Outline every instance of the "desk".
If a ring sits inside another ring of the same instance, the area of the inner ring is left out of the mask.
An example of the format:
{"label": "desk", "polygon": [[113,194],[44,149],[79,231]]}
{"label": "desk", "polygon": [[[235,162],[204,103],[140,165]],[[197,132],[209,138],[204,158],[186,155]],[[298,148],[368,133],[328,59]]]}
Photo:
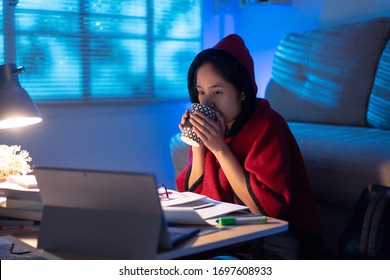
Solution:
{"label": "desk", "polygon": [[188,256],[193,254],[200,253],[248,241],[278,233],[288,230],[288,224],[286,221],[270,218],[269,221],[265,224],[240,225],[226,230],[216,232],[202,236],[195,237],[177,246],[172,250],[157,253],[156,259],[173,259]]}
{"label": "desk", "polygon": [[[241,225],[225,230],[216,232],[201,236],[194,237],[176,246],[173,250],[165,251],[161,251],[156,254],[156,259],[175,259],[184,257],[199,253],[205,252],[216,249],[260,238],[285,231],[288,229],[288,223],[285,221],[277,219],[269,218],[268,222],[264,224]],[[19,243],[20,241],[36,249],[37,243],[37,232],[16,236],[5,237],[8,241]],[[44,257],[53,258],[58,258],[58,257],[49,253],[37,249],[37,254]],[[72,256],[68,254],[61,254],[61,257],[66,259],[70,258],[77,259],[84,258],[81,256]],[[203,227],[202,231],[210,229],[210,227]]]}

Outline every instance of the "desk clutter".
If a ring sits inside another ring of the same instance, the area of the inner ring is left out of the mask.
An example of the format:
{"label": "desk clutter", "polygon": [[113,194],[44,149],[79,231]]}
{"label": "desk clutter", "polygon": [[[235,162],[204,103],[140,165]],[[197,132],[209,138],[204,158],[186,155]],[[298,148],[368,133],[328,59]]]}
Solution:
{"label": "desk clutter", "polygon": [[[230,214],[245,216],[251,215],[246,206],[220,202],[199,194],[188,192],[179,192],[164,187],[161,194],[153,174],[127,172],[41,167],[34,167],[34,173],[40,186],[18,184],[14,182],[5,182],[0,184],[0,224],[3,228],[1,235],[20,246],[24,244],[15,242],[17,236],[34,235],[34,252],[56,253],[52,256],[63,258],[62,255],[85,256],[89,258],[120,259],[153,259],[157,258],[172,259],[207,250],[212,242],[202,239],[204,235],[218,234],[224,226],[217,223],[218,218]],[[221,241],[218,246],[231,245],[241,239],[240,235],[244,234],[247,240],[286,230],[288,224],[282,221],[255,228],[248,227],[239,232],[234,228],[240,225],[226,226],[224,232],[230,233],[220,235]],[[0,255],[6,256],[13,248],[6,244],[2,244]],[[25,258],[35,258],[26,253]],[[19,258],[10,253],[9,258]],[[24,248],[18,248],[21,253]],[[188,243],[183,242],[190,239]]]}
{"label": "desk clutter", "polygon": [[170,195],[166,198],[161,199],[161,203],[166,220],[170,224],[199,225],[217,225],[216,218],[233,212],[241,212],[248,213],[248,208],[247,206],[217,201],[202,195],[190,192],[178,192],[170,189]]}
{"label": "desk clutter", "polygon": [[10,180],[0,183],[0,235],[8,235],[33,230],[42,218],[43,204],[41,200],[34,175],[28,175],[26,176],[11,176]]}

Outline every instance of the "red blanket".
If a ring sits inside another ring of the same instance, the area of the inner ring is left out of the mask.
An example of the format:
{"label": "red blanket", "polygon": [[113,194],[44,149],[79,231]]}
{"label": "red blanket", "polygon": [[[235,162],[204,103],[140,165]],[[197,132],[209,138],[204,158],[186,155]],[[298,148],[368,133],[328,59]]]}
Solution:
{"label": "red blanket", "polygon": [[[272,109],[267,101],[259,98],[256,110],[237,135],[229,137],[226,141],[246,172],[248,189],[257,204],[258,208],[267,216],[288,220],[291,229],[313,233],[319,233],[320,229],[313,196],[301,154],[298,146],[286,122],[277,112]],[[208,150],[206,154],[204,175],[192,186],[186,185],[191,165],[192,154],[190,149],[189,163],[176,180],[179,191],[191,191],[203,194],[216,200],[234,203],[241,203],[233,191],[224,173],[214,155]]]}

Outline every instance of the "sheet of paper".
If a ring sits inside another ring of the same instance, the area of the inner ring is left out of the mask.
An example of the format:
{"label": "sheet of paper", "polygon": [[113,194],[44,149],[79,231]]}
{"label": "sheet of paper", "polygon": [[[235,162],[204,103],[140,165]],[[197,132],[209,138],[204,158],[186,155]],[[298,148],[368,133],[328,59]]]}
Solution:
{"label": "sheet of paper", "polygon": [[37,189],[38,187],[37,181],[35,176],[33,175],[12,175],[8,176],[8,181],[12,183],[14,183],[20,186],[30,189]]}
{"label": "sheet of paper", "polygon": [[172,190],[168,190],[169,192],[169,199],[162,199],[160,200],[162,207],[178,206],[179,205],[189,203],[195,201],[200,200],[206,197],[206,196],[191,192],[180,192]]}
{"label": "sheet of paper", "polygon": [[179,224],[198,225],[216,225],[216,218],[234,212],[246,210],[249,207],[230,203],[220,202],[206,197],[193,201],[168,207],[163,207],[165,217],[169,223]]}
{"label": "sheet of paper", "polygon": [[250,209],[246,206],[236,204],[220,202],[210,199],[206,199],[207,202],[212,203],[215,205],[211,207],[200,208],[196,210],[195,211],[204,219],[208,219],[225,215],[229,213],[245,210]]}
{"label": "sheet of paper", "polygon": [[210,223],[201,217],[194,209],[185,207],[165,207],[167,208],[163,208],[164,214],[166,221],[170,224],[175,224],[196,225],[208,225],[212,224]]}
{"label": "sheet of paper", "polygon": [[6,189],[18,191],[27,192],[34,192],[39,193],[39,189],[37,188],[30,188],[30,189],[19,185],[17,184],[6,181],[7,182],[0,183],[0,190],[3,189],[7,190]]}

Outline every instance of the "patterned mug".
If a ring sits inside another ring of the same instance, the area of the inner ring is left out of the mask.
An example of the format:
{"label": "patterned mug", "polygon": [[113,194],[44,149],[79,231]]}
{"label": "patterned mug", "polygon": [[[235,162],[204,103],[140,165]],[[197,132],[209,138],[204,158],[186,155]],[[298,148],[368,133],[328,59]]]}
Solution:
{"label": "patterned mug", "polygon": [[[202,141],[200,139],[192,129],[192,125],[189,121],[190,116],[189,116],[185,122],[183,128],[182,133],[180,139],[187,144],[191,146],[198,147],[199,147]],[[209,117],[214,120],[216,120],[217,119],[215,111],[211,108],[205,105],[197,103],[195,103],[191,105],[190,111],[190,115],[194,113],[198,111]]]}

